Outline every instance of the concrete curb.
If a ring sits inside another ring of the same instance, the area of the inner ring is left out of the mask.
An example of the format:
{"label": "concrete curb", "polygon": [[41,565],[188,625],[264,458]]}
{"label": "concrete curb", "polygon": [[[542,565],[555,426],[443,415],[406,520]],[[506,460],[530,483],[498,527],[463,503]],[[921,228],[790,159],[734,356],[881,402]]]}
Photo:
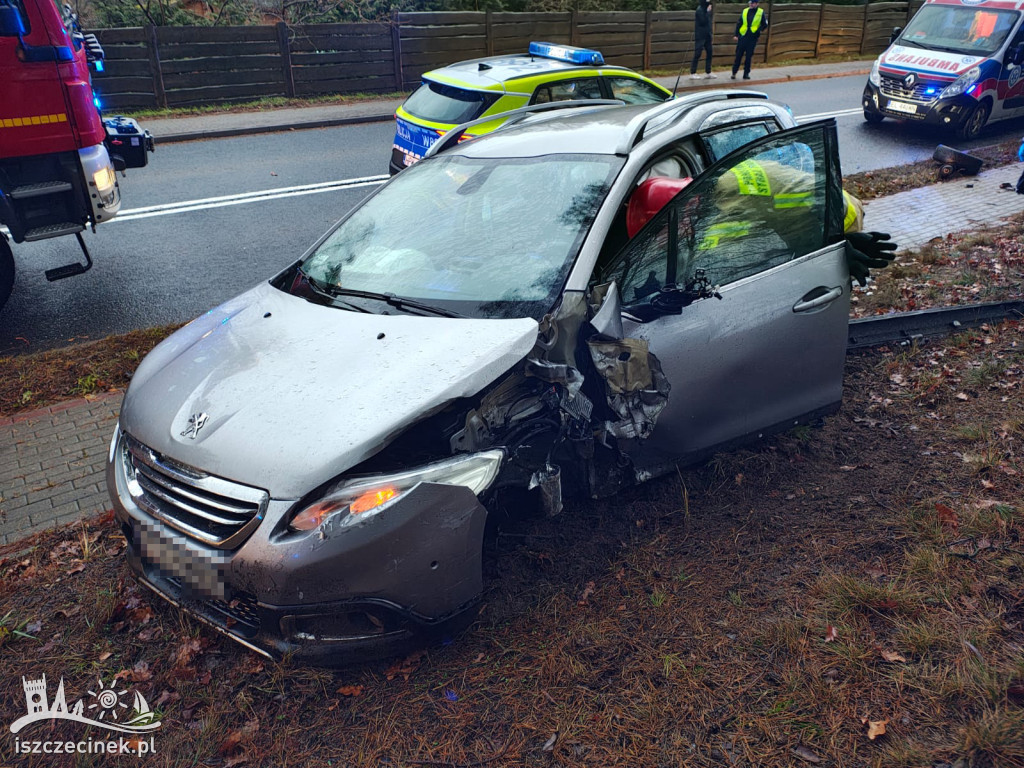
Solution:
{"label": "concrete curb", "polygon": [[[155,144],[169,144],[200,140],[234,137],[278,132],[336,127],[349,125],[391,121],[394,117],[393,109],[386,113],[348,117],[329,118],[303,121],[284,121],[279,123],[257,126],[195,131],[185,131],[155,137]],[[717,88],[755,88],[759,85],[830,78],[838,76],[867,75],[871,69],[863,68],[838,74],[834,72],[800,75],[788,75],[781,77],[733,81],[727,77],[711,86]],[[700,85],[684,85],[681,79],[677,93],[691,92],[705,89],[709,86],[706,80]],[[659,82],[672,77],[655,79]],[[191,118],[180,118],[185,121]]]}
{"label": "concrete curb", "polygon": [[387,114],[332,118],[308,121],[301,121],[268,125],[202,131],[186,132],[155,137],[155,144],[166,144],[209,139],[225,138],[249,135],[297,130],[314,129],[366,123],[390,121],[394,119],[394,112],[388,112]]}

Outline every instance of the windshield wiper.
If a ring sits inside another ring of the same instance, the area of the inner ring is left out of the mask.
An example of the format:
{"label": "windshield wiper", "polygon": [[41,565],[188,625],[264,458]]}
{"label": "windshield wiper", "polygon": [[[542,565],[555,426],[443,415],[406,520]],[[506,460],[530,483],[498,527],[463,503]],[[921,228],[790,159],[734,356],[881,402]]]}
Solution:
{"label": "windshield wiper", "polygon": [[459,318],[464,316],[456,312],[393,294],[340,287],[331,285],[326,287],[334,296],[344,296],[381,301],[397,309],[410,309],[450,318]]}
{"label": "windshield wiper", "polygon": [[335,292],[335,287],[322,282],[312,277],[300,269],[299,273],[310,288],[317,294],[327,299],[335,306],[339,306],[348,310],[363,313],[370,313],[370,310],[352,303],[339,300]]}

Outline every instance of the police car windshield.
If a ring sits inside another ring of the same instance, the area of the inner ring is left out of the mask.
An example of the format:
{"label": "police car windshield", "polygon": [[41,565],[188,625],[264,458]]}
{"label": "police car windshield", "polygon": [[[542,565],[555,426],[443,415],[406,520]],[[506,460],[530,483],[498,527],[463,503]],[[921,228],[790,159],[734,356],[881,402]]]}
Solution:
{"label": "police car windshield", "polygon": [[925,5],[913,18],[902,33],[897,43],[973,56],[988,56],[997,52],[1012,29],[1019,15],[1016,11],[962,6],[940,5]]}
{"label": "police car windshield", "polygon": [[[302,272],[323,286],[393,294],[477,318],[532,317],[538,319],[553,306],[584,238],[624,159],[608,155],[561,154],[529,158],[477,159],[446,155],[409,167],[344,220],[301,266]],[[373,311],[380,311],[380,303],[366,305]]]}
{"label": "police car windshield", "polygon": [[411,95],[403,105],[403,109],[411,115],[421,119],[444,124],[458,124],[476,119],[503,94],[489,92],[468,90],[425,80],[422,85]]}

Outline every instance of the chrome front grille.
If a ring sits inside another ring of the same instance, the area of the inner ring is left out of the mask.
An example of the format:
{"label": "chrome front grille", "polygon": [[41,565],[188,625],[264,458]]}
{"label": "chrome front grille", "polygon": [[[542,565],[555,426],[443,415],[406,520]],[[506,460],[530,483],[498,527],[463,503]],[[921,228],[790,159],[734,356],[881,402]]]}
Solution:
{"label": "chrome front grille", "polygon": [[164,457],[128,435],[123,435],[121,450],[122,466],[131,498],[141,509],[180,532],[205,544],[225,549],[237,546],[252,532],[264,516],[269,498],[266,491],[212,476]]}
{"label": "chrome front grille", "polygon": [[[925,104],[935,101],[942,87],[919,80],[913,87],[907,87],[903,82],[902,78],[891,77],[883,74],[881,78],[881,84],[880,88],[883,95],[892,98],[900,99]],[[928,88],[935,89],[931,96],[925,92]]]}

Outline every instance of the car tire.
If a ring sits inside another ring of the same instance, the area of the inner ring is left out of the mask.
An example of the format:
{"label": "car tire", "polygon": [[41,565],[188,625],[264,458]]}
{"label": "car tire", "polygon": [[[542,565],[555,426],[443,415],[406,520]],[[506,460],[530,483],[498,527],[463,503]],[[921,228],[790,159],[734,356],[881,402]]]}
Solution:
{"label": "car tire", "polygon": [[4,306],[12,290],[15,276],[15,264],[11,248],[5,236],[0,233],[0,309]]}
{"label": "car tire", "polygon": [[983,102],[974,108],[963,122],[957,129],[956,133],[958,138],[966,140],[971,140],[978,137],[986,124],[990,113],[990,108],[987,102]]}
{"label": "car tire", "polygon": [[870,124],[879,124],[885,119],[885,115],[881,113],[864,110],[864,120]]}

